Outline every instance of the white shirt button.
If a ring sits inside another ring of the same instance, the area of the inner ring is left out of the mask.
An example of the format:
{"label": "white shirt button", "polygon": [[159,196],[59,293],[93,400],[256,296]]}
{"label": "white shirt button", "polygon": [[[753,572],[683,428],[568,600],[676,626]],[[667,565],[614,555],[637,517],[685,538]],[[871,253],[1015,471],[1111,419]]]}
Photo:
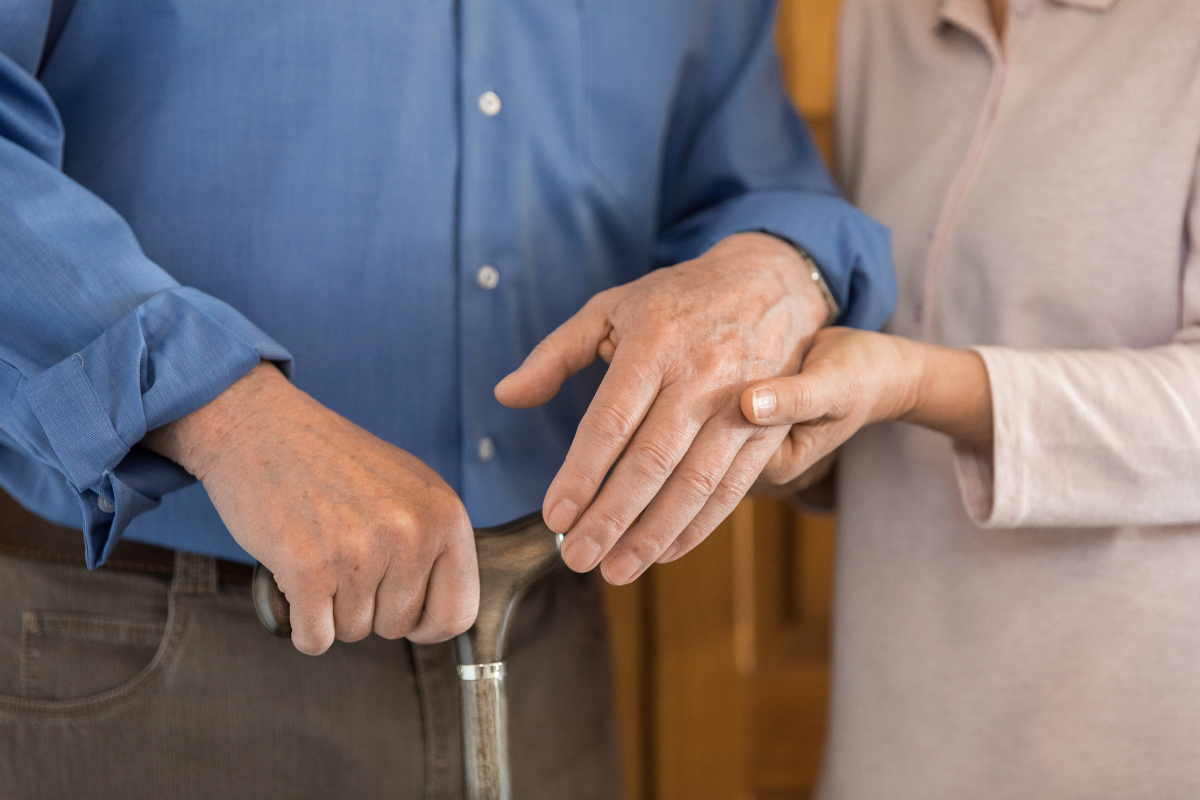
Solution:
{"label": "white shirt button", "polygon": [[489,90],[480,95],[478,102],[479,107],[482,113],[490,117],[494,117],[500,112],[502,105],[501,100],[495,92]]}
{"label": "white shirt button", "polygon": [[486,264],[478,268],[476,276],[477,282],[480,287],[486,290],[495,289],[499,283],[500,277],[500,273],[494,266]]}
{"label": "white shirt button", "polygon": [[101,513],[110,514],[115,512],[115,504],[104,496],[98,496],[97,504]]}
{"label": "white shirt button", "polygon": [[478,454],[481,461],[488,462],[494,458],[495,454],[495,445],[493,441],[490,437],[485,437],[479,440],[478,447]]}

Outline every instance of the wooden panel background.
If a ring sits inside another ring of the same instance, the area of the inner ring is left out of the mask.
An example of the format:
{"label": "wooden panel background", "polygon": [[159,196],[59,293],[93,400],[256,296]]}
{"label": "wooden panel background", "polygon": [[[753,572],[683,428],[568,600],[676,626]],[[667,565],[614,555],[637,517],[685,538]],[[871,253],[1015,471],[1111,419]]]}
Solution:
{"label": "wooden panel background", "polygon": [[[833,518],[797,514],[777,500],[749,499],[698,548],[674,564],[654,567],[632,586],[606,589],[628,800],[798,800],[811,796],[822,752],[828,679],[828,644],[835,527]],[[827,160],[831,153],[834,40],[838,0],[781,0],[778,33],[785,83]]]}

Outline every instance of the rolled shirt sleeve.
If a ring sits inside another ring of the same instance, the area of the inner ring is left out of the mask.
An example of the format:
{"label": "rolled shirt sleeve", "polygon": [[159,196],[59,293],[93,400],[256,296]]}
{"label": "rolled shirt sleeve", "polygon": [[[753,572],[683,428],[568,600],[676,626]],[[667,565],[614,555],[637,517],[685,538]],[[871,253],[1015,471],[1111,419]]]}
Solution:
{"label": "rolled shirt sleeve", "polygon": [[0,56],[0,308],[0,447],[39,465],[38,478],[5,481],[5,488],[26,504],[64,524],[73,522],[61,501],[73,495],[81,509],[88,566],[102,564],[130,519],[157,506],[162,495],[192,481],[179,467],[136,446],[147,432],[187,414],[208,402],[265,358],[289,368],[290,354],[226,303],[180,284],[144,255],[129,227],[110,206],[60,172],[62,129],[53,105],[36,81],[13,61]]}
{"label": "rolled shirt sleeve", "polygon": [[809,133],[788,100],[782,86],[773,35],[774,3],[760,2],[751,5],[728,4],[723,13],[730,17],[715,27],[703,90],[695,95],[706,99],[697,109],[680,111],[697,115],[693,138],[678,143],[678,152],[668,159],[670,170],[664,182],[663,229],[658,260],[667,265],[698,256],[721,239],[738,232],[765,231],[800,245],[814,258],[842,311],[837,324],[870,329],[880,328],[894,312],[896,292],[889,230],[845,201],[823,165]]}

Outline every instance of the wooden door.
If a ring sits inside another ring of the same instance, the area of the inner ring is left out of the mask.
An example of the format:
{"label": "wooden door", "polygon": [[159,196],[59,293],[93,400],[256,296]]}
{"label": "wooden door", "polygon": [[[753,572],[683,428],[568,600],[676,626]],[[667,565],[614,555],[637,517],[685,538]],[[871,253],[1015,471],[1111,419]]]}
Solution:
{"label": "wooden door", "polygon": [[[822,753],[828,680],[829,618],[834,548],[834,519],[798,514],[776,499],[748,499],[698,548],[676,563],[654,567],[633,585],[605,590],[612,637],[619,718],[624,754],[628,800],[797,800],[810,797]],[[786,84],[827,159],[831,149],[834,35],[838,0],[781,0],[778,34]]]}

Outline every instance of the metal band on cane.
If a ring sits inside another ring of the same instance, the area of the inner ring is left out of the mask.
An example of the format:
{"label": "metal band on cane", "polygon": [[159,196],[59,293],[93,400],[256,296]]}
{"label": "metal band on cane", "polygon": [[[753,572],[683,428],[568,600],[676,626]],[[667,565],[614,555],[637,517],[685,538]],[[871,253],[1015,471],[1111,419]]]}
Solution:
{"label": "metal band on cane", "polygon": [[505,662],[495,662],[485,664],[463,665],[457,667],[459,679],[465,681],[474,681],[492,679],[503,679],[505,675]]}

